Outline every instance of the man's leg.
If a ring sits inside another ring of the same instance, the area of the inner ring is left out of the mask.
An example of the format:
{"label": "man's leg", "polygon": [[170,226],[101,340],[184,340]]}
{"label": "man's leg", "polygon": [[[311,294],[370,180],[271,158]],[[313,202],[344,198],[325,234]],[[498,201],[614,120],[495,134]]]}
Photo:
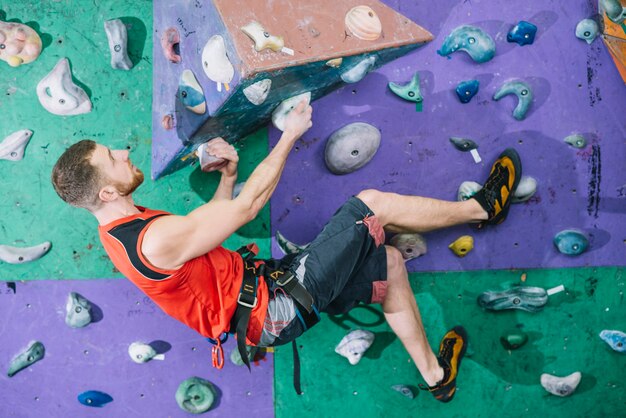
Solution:
{"label": "man's leg", "polygon": [[456,390],[456,379],[459,366],[467,345],[467,336],[461,327],[456,327],[445,335],[440,346],[439,358],[436,356],[429,345],[419,311],[408,278],[408,274],[401,253],[393,247],[386,246],[387,262],[387,281],[386,294],[382,303],[383,311],[387,321],[394,332],[402,342],[428,386],[428,390],[440,401],[447,402],[453,398]]}
{"label": "man's leg", "polygon": [[512,149],[506,149],[493,164],[489,177],[485,182],[483,189],[472,198],[466,201],[458,202],[445,201],[417,196],[409,196],[382,192],[375,190],[365,190],[357,195],[376,215],[385,230],[396,233],[411,232],[420,233],[466,223],[487,221],[496,224],[502,222],[507,215],[511,199],[521,177],[521,162],[517,153]]}
{"label": "man's leg", "polygon": [[387,286],[385,298],[383,299],[382,306],[385,317],[391,328],[401,341],[424,379],[429,386],[433,386],[442,379],[444,373],[437,360],[436,356],[429,345],[418,308],[408,279],[408,275],[401,252],[392,247],[386,246],[387,256]]}

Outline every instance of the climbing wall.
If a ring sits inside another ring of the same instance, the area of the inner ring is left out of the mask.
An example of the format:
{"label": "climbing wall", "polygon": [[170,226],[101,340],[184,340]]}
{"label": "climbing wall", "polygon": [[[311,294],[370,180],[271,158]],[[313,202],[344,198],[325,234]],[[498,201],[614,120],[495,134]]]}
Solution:
{"label": "climbing wall", "polygon": [[[152,2],[50,0],[6,3],[0,7],[0,19],[27,22],[41,34],[45,49],[36,62],[13,69],[0,61],[0,139],[20,129],[32,129],[33,135],[21,162],[0,161],[3,173],[0,183],[5,199],[0,222],[0,244],[27,246],[50,240],[53,248],[41,259],[24,265],[0,264],[0,365],[0,415],[8,417],[104,416],[108,417],[189,416],[175,403],[174,394],[180,381],[194,375],[212,381],[218,392],[218,402],[205,416],[239,416],[251,411],[259,417],[358,415],[366,417],[441,416],[521,416],[590,417],[621,416],[626,405],[623,377],[626,355],[611,350],[597,335],[604,329],[624,329],[624,192],[624,85],[600,39],[589,45],[573,36],[577,21],[595,14],[595,1],[528,2],[444,0],[438,2],[387,0],[383,3],[432,32],[436,39],[427,46],[376,71],[362,81],[315,102],[314,127],[296,146],[272,206],[271,231],[269,209],[225,244],[231,249],[252,240],[260,244],[263,256],[270,256],[270,239],[277,229],[298,244],[309,241],[346,197],[368,187],[454,199],[461,180],[483,181],[490,160],[505,146],[516,145],[524,159],[525,173],[536,178],[540,187],[532,201],[514,207],[505,225],[478,233],[461,226],[444,235],[428,234],[429,253],[407,265],[414,271],[445,269],[452,272],[412,273],[411,280],[433,348],[447,328],[460,323],[467,328],[472,343],[460,374],[458,396],[451,404],[439,404],[425,392],[410,400],[389,388],[400,383],[415,389],[420,379],[404,350],[384,322],[379,308],[358,307],[349,317],[327,317],[300,340],[304,396],[293,393],[291,349],[285,346],[256,359],[251,373],[230,363],[231,341],[226,344],[226,368],[219,373],[211,368],[208,342],[165,315],[114,270],[98,242],[93,217],[60,201],[48,182],[53,163],[66,147],[82,138],[93,138],[113,148],[129,148],[134,163],[148,174],[151,159]],[[383,136],[380,151],[365,168],[345,176],[329,175],[323,164],[323,146],[330,132],[357,119],[380,127]],[[217,179],[192,165],[154,182],[149,180],[137,192],[137,202],[183,215],[211,197]],[[62,117],[49,114],[38,103],[34,87],[63,56],[69,59],[74,81],[85,89],[94,106],[90,114]],[[564,284],[566,291],[552,296],[542,312],[487,312],[477,308],[476,297],[487,289],[504,289],[517,283],[548,288]],[[465,23],[477,24],[495,38],[498,52],[491,62],[477,65],[459,51],[447,59],[435,54],[452,28]],[[120,17],[127,27],[132,71],[111,69],[103,21]],[[513,120],[514,96],[495,102],[490,98],[499,84],[516,76],[535,86],[535,100],[525,121]],[[376,333],[375,343],[356,367],[332,351],[347,330],[363,327]],[[566,258],[553,250],[551,236],[565,227],[579,227],[592,235],[591,251],[577,258]],[[94,307],[94,322],[82,329],[71,329],[64,323],[67,295],[74,290],[89,299]],[[577,392],[567,399],[550,396],[538,385],[541,372],[563,375],[579,370],[583,377]],[[263,128],[240,143],[240,177],[244,179],[267,152],[268,132]],[[407,83],[416,71],[420,72],[424,99],[422,111],[387,91],[386,82]],[[32,341],[40,341],[47,348],[44,358],[8,378],[10,360]],[[503,41],[510,27],[524,18],[540,27],[534,44],[521,47]],[[151,343],[166,359],[134,364],[127,352],[131,342]],[[455,259],[446,246],[464,232],[476,236],[476,249],[463,259]],[[484,163],[475,164],[470,155],[452,148],[447,136],[468,136],[477,142]],[[460,80],[480,79],[481,91],[465,106],[452,93]],[[80,405],[77,395],[90,390],[104,391],[114,400],[99,409]],[[518,350],[505,350],[498,339],[512,329],[527,332],[530,341]],[[574,132],[584,133],[590,146],[580,151],[563,144],[562,138]],[[279,134],[270,128],[272,143]]]}
{"label": "climbing wall", "polygon": [[[253,374],[229,362],[232,341],[227,343],[225,369],[219,373],[211,367],[210,344],[195,332],[165,315],[115,270],[98,241],[95,219],[87,212],[69,207],[57,197],[48,178],[59,155],[70,145],[84,138],[92,138],[114,149],[129,149],[132,162],[146,173],[150,173],[152,74],[152,3],[147,1],[130,3],[119,0],[92,2],[63,0],[57,1],[6,2],[0,6],[0,19],[27,23],[41,34],[44,50],[35,62],[14,68],[0,61],[0,139],[24,128],[34,132],[21,161],[0,160],[3,175],[0,181],[4,202],[0,223],[0,244],[23,247],[51,241],[51,249],[42,259],[22,264],[0,263],[0,314],[3,319],[0,325],[0,416],[21,418],[37,416],[55,418],[92,415],[105,417],[186,416],[173,397],[181,381],[196,375],[214,383],[219,399],[213,407],[241,414],[250,409],[259,411],[259,416],[273,416],[272,388],[273,354],[267,354],[253,365]],[[149,180],[137,190],[136,202],[182,215],[210,199],[217,185],[218,175],[202,173],[195,164],[155,183]],[[87,92],[94,106],[90,113],[74,116],[57,116],[46,111],[37,100],[36,85],[64,56],[69,59],[73,80]],[[120,17],[127,27],[129,54],[135,66],[129,71],[112,69],[103,21]],[[233,249],[252,240],[258,243],[263,255],[269,256],[269,206],[258,219],[242,228],[225,245]],[[93,303],[95,322],[82,329],[72,329],[64,323],[68,293],[78,292]],[[267,131],[262,128],[241,145],[240,176],[243,181],[267,151]],[[40,341],[47,350],[43,359],[11,377],[6,376],[12,359],[33,341]],[[127,351],[132,342],[149,343],[165,354],[165,360],[142,364],[133,363]],[[89,390],[103,391],[114,399],[100,409],[79,404],[78,395]]]}
{"label": "climbing wall", "polygon": [[[419,21],[436,36],[434,41],[362,79],[315,102],[314,125],[297,144],[272,201],[272,229],[280,231],[289,240],[302,245],[311,241],[338,207],[349,197],[366,188],[456,201],[457,190],[463,181],[484,182],[493,160],[508,146],[517,149],[523,161],[523,174],[537,179],[537,192],[527,202],[512,206],[508,220],[498,227],[477,231],[466,225],[425,235],[429,253],[408,263],[410,271],[561,267],[625,264],[626,213],[624,165],[626,136],[624,85],[605,46],[599,38],[590,45],[574,36],[577,22],[595,14],[598,6],[580,1],[563,9],[560,2],[531,1],[501,8],[491,2],[443,1],[436,7],[427,7],[421,2],[388,1],[408,18]],[[327,140],[333,132],[351,122],[367,122],[382,131],[381,148],[366,166],[347,175],[334,175],[326,168],[324,156]],[[495,40],[496,50],[494,59],[479,65],[461,50],[444,57],[437,54],[449,32],[464,24],[480,27]],[[501,85],[511,79],[523,79],[532,89],[535,97],[524,120],[518,121],[511,115],[518,101],[514,94],[496,101],[491,98]],[[590,250],[577,258],[559,254],[552,242],[557,232],[572,228],[583,230],[590,238]],[[388,82],[407,84],[417,71],[421,77],[422,111],[418,112],[414,103],[402,100],[387,87]],[[506,41],[508,31],[522,19],[538,26],[534,44],[522,46]],[[479,93],[466,105],[460,102],[454,91],[459,82],[472,79],[480,81]],[[447,246],[463,234],[474,236],[474,250],[464,258],[456,257]],[[476,164],[470,153],[458,151],[449,140],[451,136],[469,138],[477,143],[482,162]],[[581,150],[564,143],[564,138],[579,132],[588,142]],[[270,143],[275,143],[281,133],[271,128]],[[275,244],[273,254],[282,254]],[[302,178],[317,180],[303,183]]]}
{"label": "climbing wall", "polygon": [[[167,316],[127,280],[104,279],[85,281],[33,281],[0,285],[0,313],[3,319],[0,336],[3,342],[0,348],[0,363],[3,369],[0,378],[1,415],[8,418],[85,416],[104,417],[189,416],[178,407],[174,394],[185,379],[196,375],[214,384],[217,401],[213,405],[215,411],[229,411],[239,416],[253,409],[262,417],[273,417],[272,387],[273,383],[273,354],[259,355],[252,365],[252,374],[243,366],[237,366],[230,361],[230,355],[235,346],[234,341],[228,341],[225,347],[225,366],[220,372],[211,366],[210,344],[194,331]],[[92,302],[93,322],[83,328],[71,328],[65,324],[67,298],[70,292],[77,292]],[[9,378],[6,373],[9,360],[36,339],[45,346],[44,358]],[[146,363],[132,362],[128,349],[132,342],[147,343],[166,358],[162,360],[153,359]],[[90,408],[79,403],[78,395],[88,391],[100,391],[110,396],[113,400],[99,408]]]}
{"label": "climbing wall", "polygon": [[[194,159],[188,156],[202,143],[219,136],[233,143],[267,123],[281,101],[309,92],[313,101],[344,84],[343,80],[352,79],[345,75],[355,69],[360,72],[359,78],[376,68],[422,45],[432,39],[429,32],[376,0],[366,2],[385,26],[386,32],[375,39],[363,40],[334,28],[343,26],[343,15],[355,5],[353,0],[325,1],[310,9],[307,2],[281,0],[269,3],[240,0],[216,0],[211,2],[155,0],[154,4],[155,28],[153,36],[154,45],[165,45],[154,55],[153,144],[152,177],[157,178],[175,171]],[[178,88],[184,70],[195,75],[197,100],[193,106],[189,106],[188,86]],[[263,90],[265,95],[253,94],[254,89]],[[199,108],[198,102],[205,103],[204,108]],[[252,24],[254,29],[242,30]],[[333,64],[338,58],[342,62]]]}
{"label": "climbing wall", "polygon": [[[272,228],[299,245],[310,242],[344,199],[366,188],[455,200],[458,186],[465,180],[484,181],[491,162],[504,147],[515,147],[523,159],[524,173],[537,179],[537,193],[527,202],[513,206],[505,224],[479,232],[465,226],[426,235],[428,253],[407,263],[411,281],[431,345],[435,350],[444,332],[459,323],[468,330],[470,345],[459,376],[457,396],[450,404],[441,404],[416,387],[422,380],[405,350],[385,322],[380,308],[358,307],[347,316],[324,316],[323,321],[299,340],[304,395],[296,396],[291,382],[292,358],[290,346],[276,349],[276,417],[314,417],[332,410],[346,416],[388,417],[409,416],[516,416],[598,417],[623,414],[626,398],[622,377],[626,356],[613,350],[598,337],[602,329],[624,329],[624,262],[626,229],[624,187],[626,89],[601,39],[589,45],[573,35],[578,21],[595,15],[597,2],[585,1],[568,2],[440,1],[435,8],[428,2],[389,1],[385,2],[411,19],[417,19],[436,36],[433,42],[369,75],[357,84],[340,90],[314,103],[314,126],[297,144],[272,202]],[[332,133],[349,122],[370,122],[382,131],[381,146],[372,160],[360,170],[341,176],[330,174],[324,163],[325,142]],[[563,284],[565,291],[552,296],[543,310],[535,314],[517,310],[497,312],[482,310],[476,298],[487,290],[501,291],[516,285],[536,286],[549,289]],[[449,60],[437,54],[446,36],[462,23],[480,26],[496,40],[496,56],[490,61],[479,65],[462,52],[451,53]],[[517,122],[511,114],[518,100],[512,95],[497,102],[491,98],[502,82],[519,77],[534,87],[535,99],[525,120]],[[352,366],[333,349],[351,329],[373,330],[376,339],[359,364]],[[557,252],[551,240],[556,233],[572,226],[591,235],[590,251],[578,257],[567,257]],[[542,372],[563,376],[581,371],[581,385],[569,399],[551,396],[539,385]],[[408,83],[417,71],[421,77],[422,111],[417,113],[415,104],[403,101],[388,89],[387,82]],[[506,41],[508,31],[522,19],[539,27],[533,45],[520,46]],[[471,138],[479,145],[478,151],[483,161],[477,165],[470,154],[457,151],[447,139],[451,136]],[[461,80],[479,79],[480,91],[468,104],[462,104],[453,90]],[[475,250],[459,259],[446,247],[464,233],[475,236]],[[529,341],[518,350],[508,350],[499,342],[502,335],[523,331]],[[577,150],[562,141],[573,132],[585,135],[588,146]],[[406,385],[416,394],[413,400],[391,389],[395,385]],[[280,133],[270,128],[270,143],[275,143]],[[595,265],[623,266],[615,268],[580,268]],[[277,241],[272,244],[273,255],[281,254]]]}

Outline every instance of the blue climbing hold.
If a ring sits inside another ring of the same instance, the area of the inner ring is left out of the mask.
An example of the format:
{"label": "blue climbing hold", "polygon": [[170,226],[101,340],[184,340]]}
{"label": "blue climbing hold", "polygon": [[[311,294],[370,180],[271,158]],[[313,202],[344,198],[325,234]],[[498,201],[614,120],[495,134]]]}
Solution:
{"label": "blue climbing hold", "polygon": [[459,50],[467,52],[474,61],[478,63],[483,63],[492,59],[495,55],[496,47],[494,40],[485,32],[481,29],[477,27],[469,25],[463,25],[454,29],[445,39],[441,49],[436,52],[442,56],[448,56],[454,52]]}
{"label": "blue climbing hold", "polygon": [[463,103],[468,103],[477,93],[479,89],[479,84],[480,84],[478,80],[468,80],[460,82],[456,88],[456,93],[459,99]]}
{"label": "blue climbing hold", "polygon": [[612,349],[618,352],[626,353],[626,333],[616,330],[603,330],[599,335],[601,339],[607,343]]}
{"label": "blue climbing hold", "polygon": [[561,253],[566,255],[575,256],[579,255],[586,251],[589,245],[589,241],[585,234],[581,231],[573,229],[565,230],[558,233],[554,238],[554,244]]}
{"label": "blue climbing hold", "polygon": [[92,407],[101,407],[107,403],[113,401],[113,398],[109,395],[105,393],[99,391],[95,391],[87,391],[82,393],[78,395],[78,400],[81,404]]}
{"label": "blue climbing hold", "polygon": [[514,42],[522,46],[532,44],[534,41],[537,30],[537,26],[529,22],[521,21],[511,29],[507,35],[507,41],[512,43]]}

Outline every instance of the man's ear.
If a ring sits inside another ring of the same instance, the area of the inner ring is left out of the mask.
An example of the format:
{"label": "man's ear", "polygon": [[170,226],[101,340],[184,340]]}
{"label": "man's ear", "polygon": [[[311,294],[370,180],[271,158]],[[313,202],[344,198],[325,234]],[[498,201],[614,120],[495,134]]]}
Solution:
{"label": "man's ear", "polygon": [[100,190],[98,195],[101,201],[105,202],[111,202],[117,199],[120,195],[118,190],[114,187],[110,185],[108,185],[100,189]]}

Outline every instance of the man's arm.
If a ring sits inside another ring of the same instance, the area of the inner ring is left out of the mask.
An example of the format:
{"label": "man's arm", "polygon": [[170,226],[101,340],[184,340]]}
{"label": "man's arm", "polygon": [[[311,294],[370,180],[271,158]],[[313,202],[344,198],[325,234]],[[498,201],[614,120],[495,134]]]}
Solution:
{"label": "man's arm", "polygon": [[249,221],[253,220],[269,199],[275,189],[284,168],[286,160],[296,140],[312,126],[311,118],[312,108],[302,101],[288,116],[283,134],[277,144],[267,157],[260,163],[250,176],[238,197],[232,200],[212,200],[192,211],[186,216],[165,216],[156,219],[146,232],[142,246],[143,255],[155,266],[164,269],[174,269],[180,267],[186,261],[207,253],[222,244],[224,240]]}

